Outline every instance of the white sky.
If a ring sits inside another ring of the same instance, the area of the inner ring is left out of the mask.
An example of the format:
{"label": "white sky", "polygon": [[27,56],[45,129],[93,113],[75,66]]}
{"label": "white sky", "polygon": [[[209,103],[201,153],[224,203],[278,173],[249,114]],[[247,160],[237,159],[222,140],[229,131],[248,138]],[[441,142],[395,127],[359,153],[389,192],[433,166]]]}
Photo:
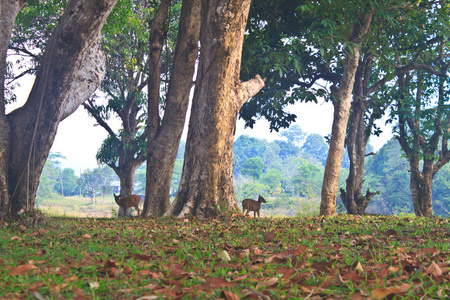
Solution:
{"label": "white sky", "polygon": [[[88,115],[84,108],[80,106],[75,113],[70,116],[60,123],[54,143],[51,150],[53,152],[59,152],[67,158],[61,164],[63,168],[73,168],[78,175],[85,170],[97,167],[97,162],[95,156],[103,141],[107,137],[107,133],[101,126],[95,126],[95,120]],[[331,103],[322,102],[317,104],[313,103],[298,103],[289,107],[289,110],[297,115],[297,121],[291,125],[298,124],[302,130],[309,134],[314,133],[320,134],[324,136],[330,134],[331,130],[333,114],[333,108]],[[236,138],[241,135],[245,134],[254,137],[272,141],[279,138],[278,134],[274,131],[271,133],[269,129],[269,123],[265,120],[258,120],[252,129],[248,128],[244,129],[244,121],[238,120],[236,131]],[[17,107],[22,105],[27,98],[32,86],[34,80],[30,78],[21,82],[21,87],[16,89],[18,103],[7,106],[7,113]],[[386,128],[385,132],[379,137],[371,137],[371,143],[377,151],[392,135],[390,129]],[[113,129],[118,129],[120,124],[117,118]],[[381,122],[377,124],[383,128],[385,123]],[[182,138],[186,140],[186,128]]]}

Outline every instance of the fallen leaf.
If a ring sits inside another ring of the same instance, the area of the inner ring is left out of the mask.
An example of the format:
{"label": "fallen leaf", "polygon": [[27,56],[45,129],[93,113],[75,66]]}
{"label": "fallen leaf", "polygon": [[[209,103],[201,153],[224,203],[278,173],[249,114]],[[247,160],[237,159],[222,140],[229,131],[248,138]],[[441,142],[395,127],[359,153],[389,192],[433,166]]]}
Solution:
{"label": "fallen leaf", "polygon": [[343,279],[340,274],[337,274],[333,275],[328,275],[325,280],[325,281],[322,286],[323,288],[327,288],[330,286],[334,286],[338,287],[343,285],[344,283]]}
{"label": "fallen leaf", "polygon": [[119,267],[118,263],[114,260],[107,260],[106,262],[105,260],[104,267],[106,268],[110,268],[114,267],[117,268]]}
{"label": "fallen leaf", "polygon": [[426,273],[430,274],[434,276],[440,276],[442,275],[442,271],[440,267],[439,267],[433,260],[428,268],[427,267]]}
{"label": "fallen leaf", "polygon": [[235,293],[228,291],[224,291],[224,289],[221,293],[221,297],[226,299],[227,300],[238,300],[241,298],[236,294]]}
{"label": "fallen leaf", "polygon": [[99,287],[99,282],[89,282],[89,287],[92,289],[98,289]]}
{"label": "fallen leaf", "polygon": [[354,266],[354,270],[362,272],[363,270],[364,272],[364,269],[359,261],[358,261],[355,267]]}
{"label": "fallen leaf", "polygon": [[21,265],[13,269],[9,272],[9,275],[14,276],[18,276],[16,275],[22,276],[26,275],[30,270],[32,275],[38,273],[39,270],[37,266],[30,264],[26,264],[28,265]]}
{"label": "fallen leaf", "polygon": [[237,252],[237,256],[241,259],[247,259],[245,258],[249,257],[250,251],[247,249]]}
{"label": "fallen leaf", "polygon": [[262,287],[268,287],[278,283],[279,282],[279,278],[278,277],[274,277],[267,280],[260,282],[256,285],[256,289],[258,289]]}
{"label": "fallen leaf", "polygon": [[403,284],[399,286],[398,286],[383,288],[377,288],[372,291],[370,295],[370,297],[378,299],[381,299],[386,297],[390,295],[394,295],[406,292],[411,286],[408,284]]}
{"label": "fallen leaf", "polygon": [[231,259],[227,251],[226,250],[223,250],[218,254],[219,258],[220,258],[224,261],[230,261]]}

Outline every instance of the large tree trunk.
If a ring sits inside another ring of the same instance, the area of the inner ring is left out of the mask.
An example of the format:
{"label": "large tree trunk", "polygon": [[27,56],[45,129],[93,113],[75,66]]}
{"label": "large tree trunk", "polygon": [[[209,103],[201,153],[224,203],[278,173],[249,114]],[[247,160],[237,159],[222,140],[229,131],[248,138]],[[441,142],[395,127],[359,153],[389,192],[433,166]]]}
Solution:
{"label": "large tree trunk", "polygon": [[426,174],[420,174],[419,170],[412,170],[410,177],[410,184],[412,199],[414,210],[415,215],[419,217],[432,217],[433,213],[432,204],[432,176],[423,176]]}
{"label": "large tree trunk", "polygon": [[6,116],[11,125],[9,163],[8,173],[12,214],[21,210],[27,211],[34,209],[35,196],[41,172],[54,140],[59,123],[72,112],[93,93],[103,79],[104,73],[104,57],[100,49],[100,31],[117,0],[72,0],[68,5],[49,42],[41,60],[41,64],[37,72],[34,86],[25,105]]}
{"label": "large tree trunk", "polygon": [[325,167],[321,196],[320,215],[331,216],[335,214],[336,210],[336,201],[338,189],[338,184],[340,169],[344,151],[346,133],[350,110],[353,87],[356,73],[359,61],[359,48],[369,29],[373,17],[373,13],[368,13],[360,19],[358,24],[354,26],[353,34],[350,41],[352,45],[352,51],[349,51],[345,60],[344,72],[340,81],[339,88],[332,89],[331,96],[334,107],[334,115],[332,128],[332,132],[329,151]]}
{"label": "large tree trunk", "polygon": [[264,81],[258,76],[254,79],[243,83],[239,82],[239,76],[241,61],[242,44],[251,0],[217,0],[209,1],[203,0],[201,13],[202,19],[200,35],[201,53],[195,90],[193,101],[182,176],[180,186],[174,202],[166,214],[182,216],[190,214],[200,217],[212,217],[219,214],[221,209],[239,209],[234,196],[232,170],[233,151],[232,149],[238,112],[244,103],[264,86]]}
{"label": "large tree trunk", "polygon": [[26,0],[1,0],[0,3],[0,82],[0,214],[7,214],[10,210],[10,204],[8,184],[8,170],[9,148],[9,143],[10,127],[6,118],[4,93],[6,66],[6,57],[12,31],[18,13],[26,6]]}
{"label": "large tree trunk", "polygon": [[170,186],[180,140],[183,131],[189,99],[189,94],[191,89],[195,63],[198,53],[198,44],[200,28],[200,0],[187,0],[183,1],[174,59],[166,102],[166,106],[162,123],[160,128],[156,133],[149,129],[149,133],[147,153],[146,194],[143,215],[147,216],[154,215],[161,216],[167,211],[170,205]]}

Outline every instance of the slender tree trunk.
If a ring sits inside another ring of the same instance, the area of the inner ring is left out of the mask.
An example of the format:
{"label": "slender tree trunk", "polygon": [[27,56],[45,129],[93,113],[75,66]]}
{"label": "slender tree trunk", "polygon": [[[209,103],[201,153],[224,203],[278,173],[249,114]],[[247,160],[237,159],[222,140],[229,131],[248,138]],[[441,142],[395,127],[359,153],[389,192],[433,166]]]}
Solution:
{"label": "slender tree trunk", "polygon": [[222,209],[239,209],[234,196],[232,170],[233,149],[232,149],[238,112],[244,103],[264,86],[264,82],[259,76],[246,82],[239,82],[242,46],[251,0],[216,0],[210,1],[202,0],[201,27],[200,35],[201,53],[193,101],[182,176],[179,189],[174,202],[166,214],[171,215],[183,216],[188,214],[200,217],[210,217],[218,215]]}
{"label": "slender tree trunk", "polygon": [[146,194],[143,215],[147,216],[154,215],[161,216],[167,211],[170,205],[170,186],[180,140],[183,131],[189,99],[189,94],[191,89],[195,63],[198,53],[198,45],[200,26],[200,0],[186,0],[183,1],[176,47],[174,59],[167,97],[163,121],[159,131],[155,135],[149,130],[146,182]]}
{"label": "slender tree trunk", "polygon": [[0,83],[0,213],[8,214],[10,211],[10,204],[8,182],[8,170],[10,125],[6,118],[4,93],[5,89],[6,57],[12,31],[18,13],[22,10],[26,3],[26,0],[0,0]]}
{"label": "slender tree trunk", "polygon": [[365,153],[368,140],[370,136],[370,129],[367,133],[367,128],[365,122],[364,117],[368,103],[365,94],[370,75],[371,56],[369,53],[364,61],[360,62],[355,78],[355,82],[353,92],[353,101],[351,107],[351,113],[347,137],[347,147],[350,164],[348,177],[346,181],[346,189],[341,189],[341,199],[349,214],[363,214],[373,197],[376,193],[371,192],[367,190],[366,195],[363,195]]}
{"label": "slender tree trunk", "polygon": [[41,60],[41,65],[37,72],[34,86],[25,105],[7,115],[11,128],[10,139],[8,175],[12,208],[10,212],[15,213],[21,210],[28,211],[34,209],[35,196],[41,172],[54,140],[59,123],[70,114],[96,90],[104,75],[104,56],[100,49],[100,31],[107,17],[118,0],[72,0],[68,5],[50,40]]}
{"label": "slender tree trunk", "polygon": [[363,214],[369,203],[375,194],[368,191],[365,197],[362,191],[363,185],[364,165],[366,144],[365,139],[365,132],[364,115],[367,104],[365,101],[356,96],[353,101],[352,106],[352,112],[347,140],[347,146],[350,163],[349,174],[346,183],[346,190],[341,189],[341,199],[349,214]]}
{"label": "slender tree trunk", "polygon": [[332,132],[329,151],[325,167],[321,196],[320,215],[331,216],[335,214],[336,210],[336,202],[340,169],[344,151],[345,139],[351,104],[352,94],[355,77],[359,61],[359,48],[369,29],[373,17],[373,13],[368,13],[359,20],[359,24],[355,25],[351,39],[352,45],[352,51],[349,51],[345,60],[344,71],[338,88],[334,88],[331,93],[334,109],[334,115],[332,128]]}

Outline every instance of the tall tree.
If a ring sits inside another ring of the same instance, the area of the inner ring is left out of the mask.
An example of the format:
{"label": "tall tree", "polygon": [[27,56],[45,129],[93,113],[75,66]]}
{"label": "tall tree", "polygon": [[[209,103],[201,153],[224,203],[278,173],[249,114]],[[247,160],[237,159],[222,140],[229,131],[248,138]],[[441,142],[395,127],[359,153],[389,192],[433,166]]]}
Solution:
{"label": "tall tree", "polygon": [[[1,205],[6,213],[13,213],[23,210],[28,211],[34,208],[35,196],[41,172],[55,137],[58,125],[62,120],[74,112],[78,106],[90,96],[104,77],[104,56],[100,48],[100,31],[108,15],[114,6],[117,0],[101,0],[97,1],[77,0],[71,0],[67,7],[48,43],[41,60],[40,66],[36,73],[35,83],[25,104],[21,107],[6,115],[6,119],[0,114],[2,138],[0,153],[7,154],[5,161],[8,166],[7,175],[4,167],[1,171],[0,179],[5,178],[10,194],[0,197]],[[15,17],[14,10],[2,10],[0,15],[2,19],[11,21],[11,16],[5,17],[10,12]],[[7,1],[5,2],[23,4],[23,1]],[[2,57],[4,57],[6,49],[2,49]],[[4,136],[4,132],[9,132],[9,137]],[[3,149],[9,145],[8,150]]]}
{"label": "tall tree", "polygon": [[264,86],[264,81],[258,76],[246,82],[239,82],[243,41],[251,0],[217,0],[209,1],[203,0],[201,12],[201,27],[200,36],[201,52],[188,132],[182,178],[177,195],[167,214],[181,216],[189,214],[201,217],[210,217],[219,214],[220,209],[237,209],[233,188],[233,143],[237,116],[243,104]]}
{"label": "tall tree", "polygon": [[[349,169],[349,175],[346,181],[346,188],[341,188],[340,193],[341,199],[348,213],[362,215],[376,193],[367,189],[365,195],[363,194],[364,172],[364,165],[366,157],[366,149],[372,133],[376,134],[380,131],[375,125],[375,121],[382,117],[387,108],[391,102],[387,98],[380,101],[375,97],[369,98],[371,94],[381,87],[389,80],[393,77],[394,69],[387,70],[380,67],[381,63],[378,64],[377,68],[373,67],[374,57],[373,50],[379,48],[375,42],[363,50],[355,77],[355,82],[353,92],[353,100],[351,104],[351,113],[348,126],[348,131],[346,142],[350,164]],[[388,56],[385,53],[381,56]],[[382,57],[377,60],[381,61]]]}
{"label": "tall tree", "polygon": [[[165,106],[164,116],[161,123],[157,109],[157,97],[153,96],[153,101],[149,100],[148,108],[149,114],[148,129],[146,194],[143,215],[163,215],[168,209],[170,205],[170,195],[172,175],[184,126],[192,83],[195,63],[198,55],[198,44],[200,28],[200,0],[183,0],[181,14],[173,64],[172,66]],[[158,86],[155,82],[153,86]]]}
{"label": "tall tree", "polygon": [[[448,82],[448,74],[449,62],[444,61],[444,50],[448,47],[445,41],[441,40],[438,45],[440,49],[438,63],[436,68],[426,68],[427,71],[420,69],[416,71],[403,72],[399,73],[399,96],[397,102],[397,110],[399,123],[397,138],[408,159],[410,166],[410,183],[412,200],[416,216],[429,217],[433,216],[432,199],[432,181],[438,170],[450,161],[450,151],[448,144],[450,125],[448,106],[448,93],[446,89]],[[432,101],[430,97],[436,97],[438,101]],[[431,61],[425,65],[430,66]]]}
{"label": "tall tree", "polygon": [[340,169],[344,151],[346,131],[349,117],[353,87],[356,73],[359,61],[360,48],[370,28],[374,15],[375,8],[370,6],[366,7],[362,6],[356,15],[354,20],[348,20],[346,26],[348,38],[345,42],[349,45],[346,50],[342,75],[338,87],[332,85],[331,94],[331,98],[333,102],[334,110],[332,129],[329,152],[325,166],[324,176],[321,194],[321,199],[320,214],[327,216],[334,215],[336,211],[336,201]]}
{"label": "tall tree", "polygon": [[[106,65],[107,69],[105,79],[100,87],[107,100],[107,104],[98,103],[94,98],[87,100],[83,105],[90,115],[94,117],[99,125],[108,132],[108,136],[103,143],[97,154],[97,160],[113,169],[120,181],[120,193],[123,198],[133,193],[136,170],[146,159],[146,146],[147,135],[145,129],[147,97],[144,92],[144,88],[149,85],[150,77],[157,71],[156,79],[160,79],[159,68],[155,71],[150,58],[155,53],[159,58],[162,47],[151,49],[152,53],[149,56],[149,38],[153,37],[155,30],[162,30],[162,40],[166,33],[166,24],[170,1],[164,1],[157,7],[147,1],[121,0],[114,9],[103,30],[103,45],[107,56]],[[112,129],[109,122],[111,114],[117,115],[121,122],[121,128],[117,133]],[[123,207],[118,210],[119,217],[123,215]],[[156,110],[157,115],[159,111],[158,104]],[[156,87],[159,91],[159,80]],[[149,23],[152,24],[149,31]],[[159,104],[159,98],[155,102]]]}

